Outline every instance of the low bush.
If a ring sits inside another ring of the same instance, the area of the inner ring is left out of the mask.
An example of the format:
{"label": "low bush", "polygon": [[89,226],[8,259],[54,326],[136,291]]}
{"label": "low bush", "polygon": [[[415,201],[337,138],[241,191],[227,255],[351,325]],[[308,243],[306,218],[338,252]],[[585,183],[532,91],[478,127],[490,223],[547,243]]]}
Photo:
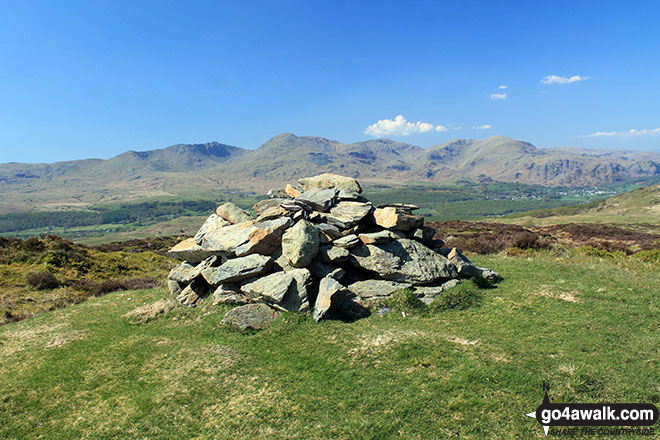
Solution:
{"label": "low bush", "polygon": [[391,298],[386,301],[386,305],[393,310],[406,313],[412,315],[418,315],[427,312],[428,308],[410,289],[400,289],[392,294]]}
{"label": "low bush", "polygon": [[48,272],[33,272],[28,274],[27,281],[28,285],[39,290],[53,289],[59,287],[60,283],[54,275]]}
{"label": "low bush", "polygon": [[441,311],[454,309],[463,310],[480,304],[482,296],[479,290],[479,286],[473,281],[464,282],[444,292],[433,300],[430,306],[432,311]]}

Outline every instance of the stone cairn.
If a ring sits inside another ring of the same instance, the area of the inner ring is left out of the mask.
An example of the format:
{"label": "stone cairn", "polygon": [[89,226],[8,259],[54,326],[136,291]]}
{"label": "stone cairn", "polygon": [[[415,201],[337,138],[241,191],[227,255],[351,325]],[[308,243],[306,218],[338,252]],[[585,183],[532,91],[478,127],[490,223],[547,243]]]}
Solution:
{"label": "stone cairn", "polygon": [[367,314],[370,303],[377,303],[401,289],[409,288],[427,305],[437,296],[459,283],[461,278],[497,279],[498,275],[491,270],[475,266],[457,249],[446,248],[442,240],[434,239],[436,230],[424,225],[423,217],[413,214],[418,206],[397,203],[375,206],[361,195],[362,190],[356,179],[332,174],[324,174],[300,180],[298,186],[287,185],[283,190],[270,190],[267,198],[254,205],[256,217],[231,203],[222,204],[204,223],[194,237],[186,239],[168,251],[170,256],[182,261],[168,275],[168,288],[182,305],[194,306],[207,297],[211,297],[213,305],[222,304],[240,305],[227,313],[223,322],[244,329],[266,328],[283,311],[306,313],[312,311],[315,321],[327,318],[356,319]]}

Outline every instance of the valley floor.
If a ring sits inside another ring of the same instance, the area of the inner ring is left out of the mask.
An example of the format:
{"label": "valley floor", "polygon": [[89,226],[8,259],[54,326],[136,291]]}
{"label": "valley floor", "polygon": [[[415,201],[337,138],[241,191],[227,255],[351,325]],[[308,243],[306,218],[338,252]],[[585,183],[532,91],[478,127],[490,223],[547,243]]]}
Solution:
{"label": "valley floor", "polygon": [[660,335],[660,276],[657,264],[626,258],[602,258],[573,250],[511,252],[476,258],[476,263],[491,267],[505,277],[496,289],[480,290],[482,305],[463,310],[403,315],[398,311],[351,322],[327,321],[316,324],[307,317],[287,314],[267,330],[252,334],[238,334],[219,325],[226,307],[177,308],[146,323],[135,324],[123,314],[167,296],[163,289],[118,292],[0,327],[0,438],[92,438],[216,438],[223,439],[286,438],[317,439],[544,438],[540,424],[525,416],[542,402],[542,382],[550,383],[552,401],[599,402],[646,402],[660,391]]}

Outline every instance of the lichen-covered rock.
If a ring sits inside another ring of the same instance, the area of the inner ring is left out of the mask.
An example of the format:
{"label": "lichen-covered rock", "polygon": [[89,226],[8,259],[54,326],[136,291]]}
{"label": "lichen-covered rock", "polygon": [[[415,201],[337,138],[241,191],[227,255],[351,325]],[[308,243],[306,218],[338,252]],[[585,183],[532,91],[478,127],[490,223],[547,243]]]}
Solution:
{"label": "lichen-covered rock", "polygon": [[433,238],[436,232],[433,228],[426,226],[422,226],[411,231],[408,238],[414,239],[428,246],[432,245]]}
{"label": "lichen-covered rock", "polygon": [[304,267],[310,264],[316,255],[318,251],[320,243],[319,232],[313,224],[305,220],[301,220],[285,232],[282,238],[282,253],[288,260],[293,267],[299,268]]}
{"label": "lichen-covered rock", "polygon": [[242,331],[251,330],[262,330],[267,328],[279,317],[280,312],[262,303],[257,303],[253,304],[249,304],[234,308],[225,315],[222,321],[223,324],[237,328]]}
{"label": "lichen-covered rock", "polygon": [[238,207],[234,203],[228,202],[217,207],[216,212],[217,215],[232,224],[239,224],[248,221],[252,220],[252,216],[246,211]]}
{"label": "lichen-covered rock", "polygon": [[186,286],[186,285],[174,280],[170,279],[169,278],[167,282],[168,284],[168,289],[172,296],[177,297],[182,291]]}
{"label": "lichen-covered rock", "polygon": [[248,256],[230,259],[218,267],[210,267],[203,270],[201,274],[208,283],[214,286],[218,286],[223,283],[236,282],[266,273],[270,268],[272,264],[272,259],[268,256],[264,256],[257,254],[253,254]]}
{"label": "lichen-covered rock", "polygon": [[310,308],[308,298],[308,285],[311,281],[311,274],[309,270],[302,268],[300,269],[294,269],[288,272],[293,277],[293,281],[283,299],[277,305],[284,310],[294,312],[305,313],[309,312]]}
{"label": "lichen-covered rock", "polygon": [[279,206],[283,203],[290,202],[292,199],[284,198],[271,198],[258,201],[253,207],[258,216],[262,214],[267,210]]}
{"label": "lichen-covered rock", "polygon": [[353,192],[360,194],[362,190],[357,180],[349,177],[328,173],[323,174],[312,177],[300,179],[299,182],[305,192],[311,189],[335,189]]}
{"label": "lichen-covered rock", "polygon": [[456,248],[452,248],[452,249],[447,256],[448,260],[456,266],[458,271],[458,275],[462,278],[481,278],[492,282],[499,279],[499,274],[487,268],[478,267],[472,263]]}
{"label": "lichen-covered rock", "polygon": [[369,245],[363,245],[352,248],[350,252],[349,262],[356,267],[377,273],[380,277],[388,280],[411,283],[416,285],[427,284],[440,280],[454,278],[458,276],[455,266],[444,257],[434,252],[416,241],[408,239],[397,239],[385,244]]}
{"label": "lichen-covered rock", "polygon": [[390,241],[394,238],[399,238],[392,234],[392,232],[385,230],[371,233],[362,233],[358,235],[359,240],[364,244],[382,244],[386,243]]}

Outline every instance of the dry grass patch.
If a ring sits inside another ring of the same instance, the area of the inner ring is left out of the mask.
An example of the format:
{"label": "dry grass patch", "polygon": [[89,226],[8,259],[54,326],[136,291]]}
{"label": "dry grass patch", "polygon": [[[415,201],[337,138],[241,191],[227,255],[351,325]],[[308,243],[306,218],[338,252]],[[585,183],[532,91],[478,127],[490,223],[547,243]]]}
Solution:
{"label": "dry grass patch", "polygon": [[579,297],[580,293],[576,290],[568,291],[562,291],[558,292],[553,290],[552,286],[546,285],[542,285],[535,293],[536,295],[545,297],[550,298],[559,299],[568,302],[577,303],[581,301]]}
{"label": "dry grass patch", "polygon": [[178,302],[172,298],[162,298],[150,304],[146,304],[126,313],[122,317],[127,318],[132,323],[145,323],[150,321],[161,315],[169,312],[179,306]]}
{"label": "dry grass patch", "polygon": [[71,324],[64,322],[52,325],[43,325],[32,328],[23,328],[4,332],[0,338],[0,359],[11,356],[14,354],[38,345],[45,348],[60,346],[66,343],[83,338],[83,332],[75,331],[65,331]]}

